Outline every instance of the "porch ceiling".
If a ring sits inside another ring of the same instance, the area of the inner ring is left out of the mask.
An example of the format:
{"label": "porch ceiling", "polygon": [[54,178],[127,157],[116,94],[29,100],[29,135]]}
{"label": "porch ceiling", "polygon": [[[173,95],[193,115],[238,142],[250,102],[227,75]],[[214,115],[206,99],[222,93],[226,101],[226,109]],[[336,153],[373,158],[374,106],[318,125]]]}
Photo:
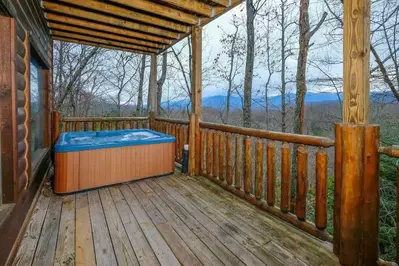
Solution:
{"label": "porch ceiling", "polygon": [[190,34],[194,25],[203,26],[242,2],[243,0],[129,0],[110,0],[106,1],[92,0],[43,0],[42,5],[53,40],[72,42],[144,54],[158,54]]}

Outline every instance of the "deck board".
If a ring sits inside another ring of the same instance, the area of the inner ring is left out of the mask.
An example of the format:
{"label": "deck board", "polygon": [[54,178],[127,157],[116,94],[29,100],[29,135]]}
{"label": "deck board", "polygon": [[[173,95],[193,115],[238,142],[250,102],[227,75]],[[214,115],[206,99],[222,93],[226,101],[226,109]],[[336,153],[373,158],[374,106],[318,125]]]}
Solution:
{"label": "deck board", "polygon": [[321,241],[305,233],[251,205],[219,187],[203,177],[189,177],[176,174],[171,176],[143,180],[66,196],[51,195],[51,197],[40,196],[19,248],[14,265],[166,265],[339,265],[337,259],[331,250],[331,245]]}

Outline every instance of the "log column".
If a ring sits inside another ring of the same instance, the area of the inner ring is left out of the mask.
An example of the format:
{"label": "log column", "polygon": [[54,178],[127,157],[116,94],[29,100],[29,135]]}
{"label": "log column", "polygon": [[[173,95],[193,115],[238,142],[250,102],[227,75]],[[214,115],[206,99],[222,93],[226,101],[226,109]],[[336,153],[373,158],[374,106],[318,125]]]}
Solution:
{"label": "log column", "polygon": [[202,27],[198,26],[192,26],[192,39],[191,37],[192,44],[192,76],[191,93],[192,115],[190,116],[189,145],[189,171],[190,175],[200,175],[200,169],[201,159],[200,161],[201,147],[200,128],[199,124],[202,119]]}
{"label": "log column", "polygon": [[157,94],[157,57],[156,53],[151,55],[150,74],[149,79],[148,100],[149,120],[149,127],[150,129],[154,129],[154,122],[155,116],[157,112],[157,98],[156,100]]}
{"label": "log column", "polygon": [[334,252],[338,255],[341,265],[377,265],[378,255],[379,190],[379,156],[378,152],[379,138],[379,125],[368,125],[369,121],[370,63],[370,0],[344,0],[344,86],[343,123],[336,125],[335,167],[334,220]]}
{"label": "log column", "polygon": [[52,145],[56,145],[55,144],[60,134],[60,113],[56,111],[55,110],[52,114],[52,124],[53,122],[52,129]]}

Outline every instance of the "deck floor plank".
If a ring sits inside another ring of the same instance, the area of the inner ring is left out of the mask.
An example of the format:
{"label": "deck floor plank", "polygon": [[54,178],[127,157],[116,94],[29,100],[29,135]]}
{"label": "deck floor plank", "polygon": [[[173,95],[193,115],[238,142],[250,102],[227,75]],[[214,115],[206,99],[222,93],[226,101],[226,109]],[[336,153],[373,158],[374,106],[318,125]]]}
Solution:
{"label": "deck floor plank", "polygon": [[108,189],[101,189],[99,192],[105,215],[107,222],[108,227],[111,237],[115,253],[118,263],[118,265],[122,266],[127,265],[139,265],[137,258],[125,230],[115,206],[114,202],[112,198]]}
{"label": "deck floor plank", "polygon": [[125,185],[120,188],[134,215],[145,235],[150,245],[154,251],[161,265],[180,265],[180,264],[176,257],[160,233],[152,222],[143,208],[142,208],[137,199],[129,187]]}
{"label": "deck floor plank", "polygon": [[207,245],[209,249],[213,251],[216,256],[221,260],[224,265],[244,265],[229,249],[210,232],[180,205],[164,190],[159,185],[155,180],[149,180],[148,183],[151,188],[157,193],[159,197],[163,199],[168,205],[197,236]]}
{"label": "deck floor plank", "polygon": [[110,191],[116,206],[119,215],[124,226],[126,232],[132,245],[140,265],[143,266],[160,265],[156,257],[154,252],[148,242],[138,223],[120,190],[119,187],[111,187]]}
{"label": "deck floor plank", "polygon": [[88,196],[86,192],[82,193],[76,194],[76,204],[75,231],[75,265],[79,266],[82,265],[95,265],[96,261],[95,258],[93,238],[91,226],[90,212],[88,200]]}
{"label": "deck floor plank", "polygon": [[117,262],[111,239],[110,235],[106,221],[103,209],[100,199],[98,191],[94,190],[88,192],[89,207],[90,211],[91,223],[95,253],[96,261],[97,265],[102,265],[106,266],[111,265],[117,265]]}
{"label": "deck floor plank", "polygon": [[[247,249],[258,258],[266,265],[284,265],[284,262],[279,260],[272,251],[266,249],[267,246],[263,246],[272,240],[265,240],[257,236],[255,239],[251,238],[251,235],[253,235],[250,230],[242,231],[241,229],[244,225],[235,226],[234,221],[236,219],[230,219],[224,216],[219,212],[215,211],[211,208],[208,205],[201,197],[195,197],[195,192],[188,188],[183,185],[183,182],[175,182],[171,179],[168,179],[168,184],[173,187],[183,196],[194,205],[198,207],[201,211],[217,224],[243,246]],[[303,264],[299,261],[294,261],[296,262],[290,265],[300,265]],[[255,241],[258,240],[259,242]]]}
{"label": "deck floor plank", "polygon": [[75,265],[75,208],[75,195],[70,195],[63,198],[63,201],[61,217],[59,229],[55,260],[54,264],[57,265],[69,266],[70,265]]}
{"label": "deck floor plank", "polygon": [[218,258],[190,229],[169,207],[149,186],[146,182],[140,182],[138,185],[146,194],[157,208],[168,221],[175,230],[186,243],[192,251],[197,257],[203,265],[216,266],[223,266],[222,262]]}
{"label": "deck floor plank", "polygon": [[226,191],[206,178],[175,174],[171,176],[147,179],[71,195],[52,195],[48,197],[40,195],[21,242],[13,265],[135,265],[146,266],[159,265],[281,265],[339,265],[338,261],[331,249],[331,245],[307,234],[267,213]]}
{"label": "deck floor plank", "polygon": [[[241,245],[241,244],[209,218],[205,215],[178,192],[170,186],[166,180],[159,180],[159,184],[184,208],[198,221],[204,226],[213,234],[233,253],[246,265],[264,265],[264,263],[248,250]],[[233,234],[235,232],[230,232]]]}
{"label": "deck floor plank", "polygon": [[158,210],[155,206],[149,199],[137,184],[130,184],[129,186],[150,218],[169,246],[179,261],[183,265],[202,265],[198,259],[176,232],[173,228]]}
{"label": "deck floor plank", "polygon": [[216,209],[223,212],[225,210],[231,215],[233,219],[240,219],[251,226],[256,231],[260,234],[267,231],[270,238],[281,247],[285,249],[298,258],[308,264],[315,265],[322,265],[326,263],[337,263],[337,259],[330,249],[330,247],[326,248],[328,244],[313,237],[278,219],[268,214],[263,211],[228,192],[222,189],[212,182],[204,178],[197,179],[197,178],[179,176],[177,180],[187,180],[188,184],[199,190],[196,194],[208,199]]}
{"label": "deck floor plank", "polygon": [[[242,211],[237,210],[237,215],[235,216],[232,211],[228,210],[229,200],[218,205],[218,201],[221,196],[214,197],[214,193],[206,190],[197,189],[199,185],[189,182],[190,178],[182,177],[180,178],[175,176],[169,179],[174,181],[174,185],[180,185],[183,189],[178,191],[185,191],[184,196],[194,204],[195,204],[204,212],[208,213],[210,217],[221,224],[223,224],[237,231],[241,231],[242,237],[247,236],[256,242],[248,241],[249,248],[253,249],[256,255],[264,261],[273,261],[273,259],[277,259],[286,264],[287,262],[291,265],[302,265],[306,264],[295,254],[292,254],[282,247],[271,240],[267,241],[266,242],[263,236],[265,232],[251,226],[251,222],[242,220],[241,217],[244,216]],[[267,239],[271,239],[271,235],[267,233]],[[262,248],[258,247],[256,243],[264,246]]]}
{"label": "deck floor plank", "polygon": [[42,195],[39,198],[28,225],[20,245],[15,259],[14,260],[13,265],[19,265],[23,266],[32,264],[35,254],[36,249],[40,236],[50,201],[50,197],[46,197]]}
{"label": "deck floor plank", "polygon": [[35,255],[32,265],[44,266],[47,265],[53,265],[54,263],[55,254],[60,221],[62,204],[62,197],[52,195],[50,201],[46,216]]}

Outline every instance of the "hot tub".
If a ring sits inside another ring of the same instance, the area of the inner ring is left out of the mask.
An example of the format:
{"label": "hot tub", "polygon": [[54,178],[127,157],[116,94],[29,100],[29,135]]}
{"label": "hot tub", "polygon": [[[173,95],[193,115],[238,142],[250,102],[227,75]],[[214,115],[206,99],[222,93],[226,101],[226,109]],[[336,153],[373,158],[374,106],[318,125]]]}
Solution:
{"label": "hot tub", "polygon": [[126,130],[90,132],[70,132],[61,134],[54,148],[55,156],[55,168],[54,191],[57,193],[67,193],[115,184],[145,178],[170,174],[174,172],[175,142],[174,137],[150,130],[142,129],[136,130]]}

